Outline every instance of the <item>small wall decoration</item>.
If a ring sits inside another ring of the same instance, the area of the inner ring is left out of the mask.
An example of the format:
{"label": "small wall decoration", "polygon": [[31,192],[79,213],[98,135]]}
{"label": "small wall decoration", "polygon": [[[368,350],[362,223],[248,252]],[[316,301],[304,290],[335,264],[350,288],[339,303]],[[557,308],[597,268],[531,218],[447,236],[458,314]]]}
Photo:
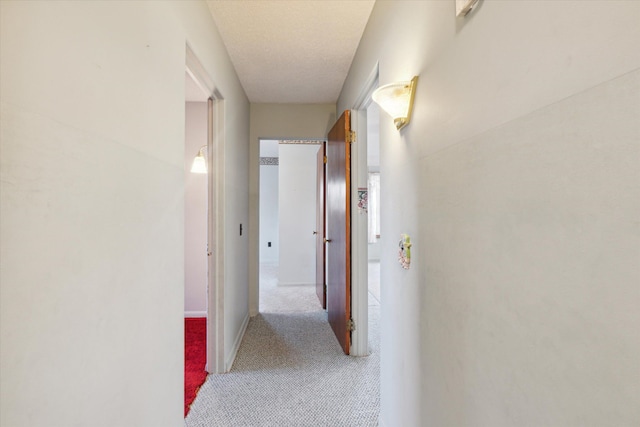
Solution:
{"label": "small wall decoration", "polygon": [[365,186],[364,188],[358,188],[358,210],[359,214],[367,214],[368,210],[368,190]]}
{"label": "small wall decoration", "polygon": [[399,261],[404,269],[409,269],[411,260],[411,249],[412,243],[411,245],[410,237],[406,234],[401,234],[401,238],[399,242]]}

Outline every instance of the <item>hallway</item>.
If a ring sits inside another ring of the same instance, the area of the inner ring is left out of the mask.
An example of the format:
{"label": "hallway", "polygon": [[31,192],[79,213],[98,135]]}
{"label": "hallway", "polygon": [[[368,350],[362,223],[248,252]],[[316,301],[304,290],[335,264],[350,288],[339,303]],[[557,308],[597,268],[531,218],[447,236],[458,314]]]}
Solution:
{"label": "hallway", "polygon": [[261,268],[260,314],[251,319],[231,372],[220,375],[210,375],[200,391],[185,422],[185,426],[377,426],[379,402],[379,302],[370,292],[369,320],[370,356],[360,358],[344,356],[317,300],[313,286],[277,287],[277,267],[264,264]]}

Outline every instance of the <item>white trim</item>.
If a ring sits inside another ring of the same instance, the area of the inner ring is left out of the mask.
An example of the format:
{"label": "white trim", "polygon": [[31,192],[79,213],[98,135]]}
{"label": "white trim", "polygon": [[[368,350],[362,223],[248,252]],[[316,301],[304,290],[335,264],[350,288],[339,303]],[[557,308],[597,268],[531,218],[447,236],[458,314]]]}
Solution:
{"label": "white trim", "polygon": [[207,316],[207,312],[205,311],[187,311],[184,313],[184,317],[187,318],[206,318]]}
{"label": "white trim", "polygon": [[212,256],[209,256],[209,283],[208,306],[209,318],[215,318],[211,338],[215,340],[215,346],[208,347],[215,350],[211,357],[207,356],[208,362],[215,360],[215,364],[210,365],[216,368],[208,372],[221,373],[226,372],[224,360],[225,356],[225,309],[224,298],[225,276],[225,259],[224,255],[225,229],[224,201],[225,197],[224,184],[225,165],[224,146],[224,102],[216,90],[209,100],[210,111],[209,116],[210,121],[208,143],[208,164],[211,165],[209,176],[209,209],[208,246]]}
{"label": "white trim", "polygon": [[232,348],[232,351],[227,359],[225,363],[225,372],[227,372],[231,369],[236,357],[241,343],[247,328],[249,320],[249,316],[248,312],[244,319],[241,327],[237,335]]}
{"label": "white trim", "polygon": [[198,87],[206,94],[210,94],[214,92],[215,86],[212,80],[209,76],[206,70],[202,65],[187,42],[186,49],[186,71],[190,76]]}
{"label": "white trim", "polygon": [[363,85],[360,93],[356,99],[353,104],[353,110],[362,110],[367,108],[372,101],[372,94],[378,86],[379,80],[379,63],[376,63],[374,67],[365,81]]}
{"label": "white trim", "polygon": [[[352,258],[351,315],[356,327],[352,334],[350,356],[365,356],[369,355],[368,334],[368,215],[359,213],[357,205],[357,197],[352,197],[352,228]],[[357,194],[358,188],[368,188],[367,151],[367,118],[366,108],[371,102],[371,95],[378,85],[379,73],[378,64],[376,64],[363,86],[361,91],[354,104],[351,116],[351,128],[356,131],[356,141],[352,146],[351,154],[352,194]]]}

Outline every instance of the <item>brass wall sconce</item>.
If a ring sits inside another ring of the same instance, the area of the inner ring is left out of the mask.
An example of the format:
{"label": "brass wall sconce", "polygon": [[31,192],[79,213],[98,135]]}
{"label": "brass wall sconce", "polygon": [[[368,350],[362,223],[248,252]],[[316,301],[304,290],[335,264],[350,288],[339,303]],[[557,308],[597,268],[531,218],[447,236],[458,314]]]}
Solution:
{"label": "brass wall sconce", "polygon": [[418,77],[414,76],[411,81],[398,82],[382,86],[375,90],[372,95],[372,99],[388,114],[393,118],[397,129],[399,130],[408,124],[411,118],[415,93]]}

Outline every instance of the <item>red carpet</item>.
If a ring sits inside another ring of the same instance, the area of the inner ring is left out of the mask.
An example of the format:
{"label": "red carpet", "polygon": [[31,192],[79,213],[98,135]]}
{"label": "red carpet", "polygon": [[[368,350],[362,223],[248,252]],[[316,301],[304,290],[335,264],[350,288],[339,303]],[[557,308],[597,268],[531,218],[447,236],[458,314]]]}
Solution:
{"label": "red carpet", "polygon": [[205,370],[206,358],[206,318],[185,318],[185,388],[184,392],[185,398],[185,418],[188,413],[190,405],[193,402],[200,387],[205,381],[207,374]]}

